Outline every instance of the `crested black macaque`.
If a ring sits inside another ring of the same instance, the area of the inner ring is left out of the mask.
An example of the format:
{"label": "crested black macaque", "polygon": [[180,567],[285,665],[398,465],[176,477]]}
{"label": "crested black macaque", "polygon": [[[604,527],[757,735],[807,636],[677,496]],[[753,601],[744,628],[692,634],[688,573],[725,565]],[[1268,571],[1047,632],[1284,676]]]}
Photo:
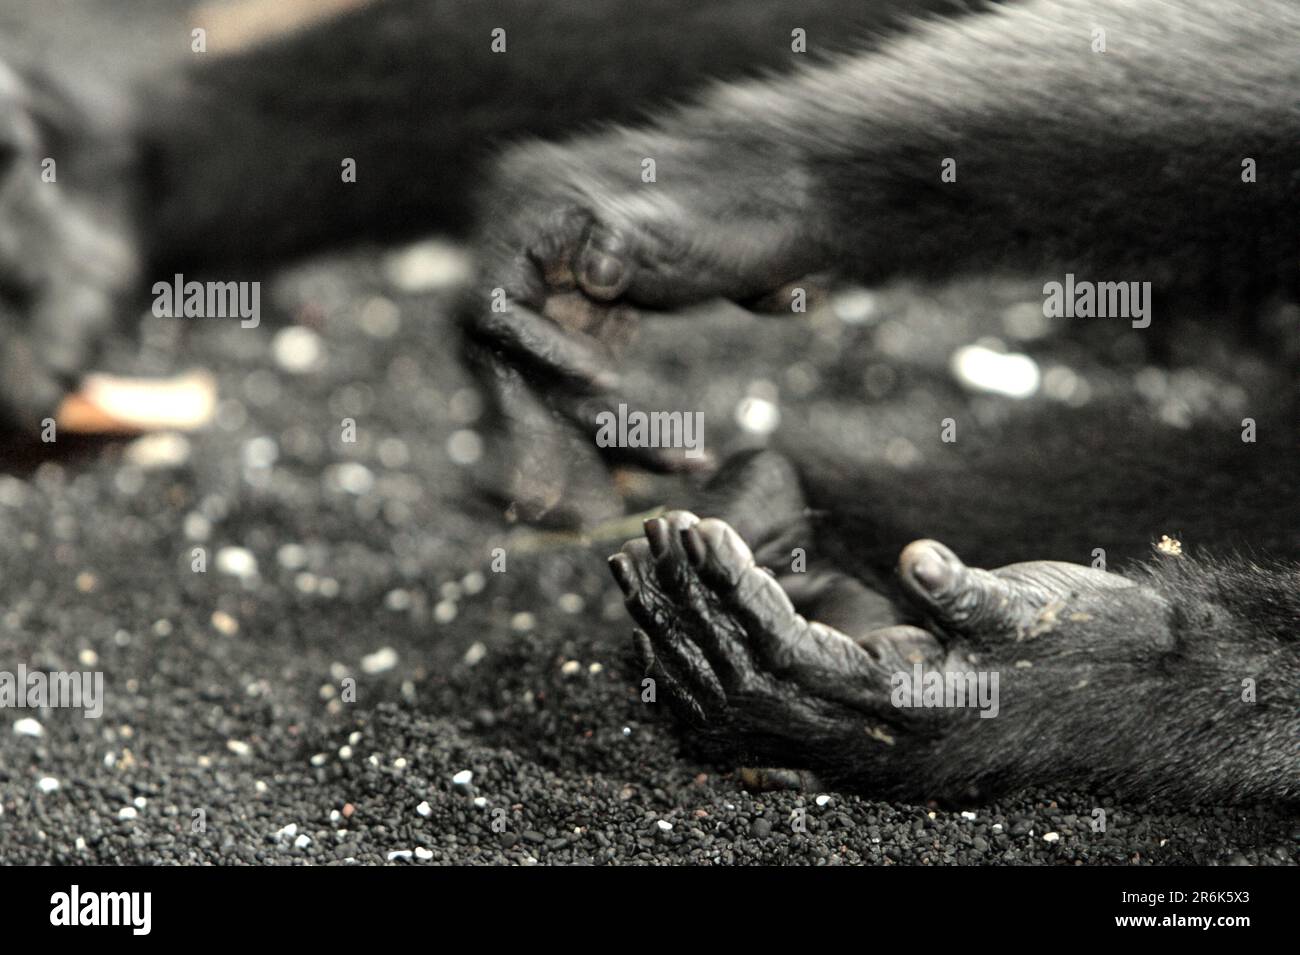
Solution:
{"label": "crested black macaque", "polygon": [[[1047,782],[1188,802],[1300,801],[1300,437],[1293,377],[1261,412],[1273,433],[1267,446],[1242,443],[1239,422],[1120,453],[1126,434],[1119,414],[1098,425],[1063,416],[1064,449],[1008,442],[988,473],[877,475],[833,466],[824,447],[735,466],[738,499],[666,514],[610,561],[637,627],[636,646],[659,691],[708,750],[746,763],[808,769],[834,784],[900,797],[965,800]],[[827,272],[871,283],[896,275],[930,277],[1009,270],[1036,276],[1148,281],[1162,312],[1151,338],[1178,336],[1179,314],[1208,306],[1252,335],[1264,302],[1300,291],[1300,8],[1289,2],[1041,0],[923,24],[879,49],[773,79],[727,84],[647,121],[555,144],[524,144],[503,156],[481,212],[482,298],[466,315],[471,349],[499,392],[503,442],[521,450],[503,472],[508,498],[541,514],[564,500],[566,450],[538,413],[518,411],[524,387],[580,432],[594,433],[598,412],[625,400],[609,356],[637,314],[719,297],[751,303],[811,273]],[[1076,563],[1088,540],[1152,540],[1174,527],[1189,541],[1165,540],[1163,556],[1116,573]],[[665,451],[613,448],[609,457],[670,470],[677,462]],[[1082,447],[1116,479],[1067,467]],[[790,573],[793,546],[819,562],[802,574]],[[882,563],[878,550],[920,536]],[[1039,559],[1002,566],[997,551]],[[1055,509],[1033,507],[1055,492]]]}
{"label": "crested black macaque", "polygon": [[[92,96],[14,50],[0,84],[0,414],[30,428],[85,369],[117,306],[177,269],[220,269],[222,279],[325,244],[465,226],[477,168],[489,166],[475,233],[482,277],[464,306],[465,354],[495,401],[497,491],[530,518],[558,514],[602,483],[598,458],[672,470],[680,460],[656,451],[591,447],[595,411],[624,399],[610,355],[638,315],[719,297],[752,304],[813,272],[873,283],[896,275],[935,278],[1000,271],[1150,283],[1160,308],[1149,337],[1176,336],[1182,302],[1212,307],[1252,334],[1261,302],[1297,293],[1300,232],[1300,9],[1288,0],[1149,2],[1038,0],[1005,4],[839,0],[592,0],[531,4],[477,0],[384,0],[321,27]],[[1300,796],[1300,590],[1294,387],[1257,413],[1261,443],[1242,444],[1234,426],[1121,455],[1121,419],[1056,421],[1061,447],[1018,445],[995,463],[899,476],[835,462],[822,447],[735,461],[695,510],[670,512],[612,561],[661,694],[718,756],[812,770],[832,782],[892,796],[966,799],[1045,781],[1190,801],[1296,801]],[[1177,530],[1187,547],[1118,574],[1067,563],[1109,526],[1146,539]],[[1099,495],[1082,519],[1059,503],[1069,461],[1112,462],[1129,480],[1081,483]],[[926,676],[957,675],[981,707],[927,706]],[[597,121],[622,122],[560,143],[522,142],[489,163],[484,157],[519,137],[569,135]],[[39,177],[48,156],[60,159],[57,189]],[[806,573],[789,572],[794,546],[811,555]],[[894,686],[898,673],[916,673],[920,693]],[[794,30],[806,30],[810,56],[792,52]],[[357,182],[339,177],[342,159],[357,160]]]}
{"label": "crested black macaque", "polygon": [[[868,45],[899,29],[904,13],[962,13],[986,6],[983,0],[546,0],[375,0],[355,11],[244,50],[223,53],[220,33],[207,37],[211,53],[191,53],[191,25],[179,17],[147,51],[172,50],[161,62],[140,64],[141,50],[124,44],[116,60],[111,47],[128,29],[97,29],[85,22],[130,9],[62,3],[28,13],[0,10],[0,341],[0,425],[33,431],[93,364],[102,338],[115,331],[115,316],[135,314],[157,279],[204,271],[223,281],[256,279],[267,265],[323,247],[361,240],[397,240],[422,231],[464,232],[471,218],[473,186],[497,149],[526,135],[559,135],[603,121],[631,121],[653,105],[684,97],[710,78],[731,78],[789,67],[794,28],[812,37],[809,58],[848,48],[860,35]],[[343,181],[343,160],[356,163],[356,181]]]}

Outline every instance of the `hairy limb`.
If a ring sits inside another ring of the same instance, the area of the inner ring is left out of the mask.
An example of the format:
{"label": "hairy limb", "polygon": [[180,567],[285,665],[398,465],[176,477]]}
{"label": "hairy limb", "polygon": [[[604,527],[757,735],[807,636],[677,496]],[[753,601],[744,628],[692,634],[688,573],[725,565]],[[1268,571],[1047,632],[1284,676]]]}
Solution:
{"label": "hairy limb", "polygon": [[[647,527],[646,540],[630,542],[610,563],[637,624],[637,649],[668,703],[707,752],[753,764],[809,769],[833,783],[898,798],[974,799],[1030,785],[1051,784],[1104,789],[1126,797],[1239,802],[1300,800],[1295,744],[1300,727],[1293,689],[1300,674],[1293,627],[1300,614],[1295,571],[1178,564],[1139,580],[1056,562],[1031,562],[989,571],[967,568],[943,545],[922,540],[906,548],[899,563],[900,586],[914,624],[880,628],[857,640],[798,614],[775,579],[755,564],[750,550],[727,524],[675,511]],[[904,690],[918,670],[941,678],[983,679],[996,690],[975,709],[969,705],[927,706]],[[1253,680],[1259,695],[1244,699],[1242,680]]]}
{"label": "hairy limb", "polygon": [[[1300,114],[1289,91],[1300,85],[1300,69],[1287,38],[1300,24],[1292,4],[1271,0],[1225,23],[1212,1],[1137,5],[1111,0],[1038,0],[967,18],[926,24],[879,50],[769,81],[727,85],[644,126],[589,136],[562,145],[524,144],[502,158],[482,206],[480,294],[465,307],[467,333],[503,361],[537,375],[556,411],[582,432],[593,430],[591,410],[627,400],[610,369],[638,314],[721,296],[743,302],[760,298],[811,271],[829,269],[870,283],[898,273],[940,275],[996,269],[1039,270],[1058,280],[1071,270],[1101,281],[1150,281],[1155,297],[1209,293],[1241,312],[1271,290],[1296,290],[1300,240],[1293,226],[1300,204],[1291,182],[1300,172]],[[1268,180],[1242,181],[1244,161],[1271,169]],[[1094,51],[1093,27],[1107,30],[1107,52]],[[942,178],[946,161],[954,161],[955,180]]]}

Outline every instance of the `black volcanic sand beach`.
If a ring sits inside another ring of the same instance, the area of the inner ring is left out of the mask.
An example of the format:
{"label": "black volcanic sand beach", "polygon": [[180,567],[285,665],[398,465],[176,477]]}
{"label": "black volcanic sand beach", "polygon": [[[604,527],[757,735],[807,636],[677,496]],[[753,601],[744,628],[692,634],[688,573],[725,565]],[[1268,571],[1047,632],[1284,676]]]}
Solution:
{"label": "black volcanic sand beach", "polygon": [[[471,493],[477,401],[449,348],[448,308],[462,253],[438,243],[319,260],[276,277],[262,297],[288,325],[146,319],[140,344],[122,342],[109,362],[117,371],[162,372],[195,365],[216,372],[222,398],[215,426],[190,437],[6,447],[0,485],[0,669],[102,670],[106,700],[98,721],[66,710],[0,713],[0,861],[8,863],[693,863],[912,864],[979,863],[1295,864],[1300,856],[1294,822],[1263,810],[1118,806],[1104,795],[1041,791],[961,811],[884,803],[841,793],[747,793],[729,768],[698,763],[635,693],[641,674],[628,658],[629,624],[603,560],[639,523],[634,519],[585,539],[513,526]],[[946,367],[953,348],[992,333],[1015,349],[1040,335],[1041,301],[1032,288],[978,283],[937,293],[890,289],[795,319],[756,318],[731,308],[648,324],[627,365],[632,387],[705,412],[708,442],[722,452],[740,442],[736,410],[746,396],[778,397],[786,425],[823,430],[909,464],[908,429],[948,408],[996,418],[1010,399],[964,396]],[[1131,387],[1134,376],[1088,364],[1077,343],[1031,341],[1041,366],[1058,365],[1048,401],[1072,402]],[[1167,417],[1190,414],[1233,393],[1210,371],[1146,383],[1132,399]],[[632,510],[691,501],[684,483],[635,478]],[[1106,831],[1092,831],[1093,807],[1106,808]],[[792,812],[806,809],[806,832],[791,831]],[[356,420],[356,443],[341,440],[346,418]],[[505,572],[490,568],[495,547],[506,552]],[[194,572],[195,548],[203,548],[207,572]]]}

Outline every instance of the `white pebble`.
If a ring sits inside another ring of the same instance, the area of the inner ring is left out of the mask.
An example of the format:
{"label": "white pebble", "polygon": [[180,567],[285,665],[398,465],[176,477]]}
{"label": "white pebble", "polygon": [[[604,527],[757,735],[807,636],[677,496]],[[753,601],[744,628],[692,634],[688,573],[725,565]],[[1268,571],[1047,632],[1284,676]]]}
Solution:
{"label": "white pebble", "polygon": [[878,315],[878,302],[876,296],[868,290],[859,288],[846,288],[833,294],[830,301],[831,307],[836,317],[846,324],[859,325],[868,323]]}
{"label": "white pebble", "polygon": [[136,819],[138,815],[138,810],[132,806],[125,806],[120,809],[118,815],[119,820],[128,821]]}
{"label": "white pebble", "polygon": [[767,435],[776,430],[780,422],[780,411],[776,404],[767,398],[755,395],[748,395],[737,404],[734,416],[737,424],[747,432],[757,435]]}
{"label": "white pebble", "polygon": [[452,777],[453,784],[459,786],[468,786],[471,782],[473,778],[473,774],[471,770],[466,769],[458,772]]}
{"label": "white pebble", "polygon": [[1044,834],[1042,838],[1045,841],[1049,843],[1055,843],[1059,841],[1060,837],[1059,833],[1053,831]]}
{"label": "white pebble", "polygon": [[431,860],[434,856],[433,852],[423,847],[417,847],[414,852],[415,857],[420,860],[425,861]]}
{"label": "white pebble", "polygon": [[272,837],[274,841],[279,842],[294,838],[297,834],[298,828],[295,823],[290,823],[275,832]]}
{"label": "white pebble", "polygon": [[401,612],[409,609],[412,602],[410,592],[400,588],[391,590],[386,594],[384,602],[387,609],[391,611]]}
{"label": "white pebble", "polygon": [[279,547],[277,551],[277,562],[286,570],[296,570],[302,567],[306,561],[306,550],[302,545],[295,543],[288,543]]}
{"label": "white pebble", "polygon": [[229,751],[239,757],[246,757],[250,755],[252,751],[251,745],[244,741],[234,739],[226,740],[226,746]]}
{"label": "white pebble", "polygon": [[47,776],[40,779],[36,784],[38,789],[43,793],[52,793],[56,791],[60,788],[60,784],[58,780],[52,777]]}
{"label": "white pebble", "polygon": [[486,808],[488,804],[486,797],[478,796],[473,799],[473,805],[477,808],[481,809]]}
{"label": "white pebble", "polygon": [[399,661],[399,657],[396,651],[390,647],[384,647],[363,657],[360,665],[363,673],[370,675],[380,674],[395,668]]}
{"label": "white pebble", "polygon": [[216,567],[219,572],[244,579],[250,578],[257,575],[258,570],[256,558],[250,551],[242,547],[228,546],[219,549],[216,556]]}
{"label": "white pebble", "polygon": [[311,838],[304,834],[297,836],[294,842],[295,847],[301,850],[303,850],[310,846],[312,842]]}
{"label": "white pebble", "polygon": [[432,811],[430,804],[426,801],[422,801],[416,808],[416,812],[422,817],[427,818],[431,815]]}
{"label": "white pebble", "polygon": [[244,464],[248,467],[256,469],[263,469],[271,467],[278,458],[279,450],[274,440],[266,436],[259,436],[245,443],[242,450]]}
{"label": "white pebble", "polygon": [[441,240],[424,240],[388,255],[384,264],[388,278],[401,292],[418,293],[453,288],[468,281],[472,271],[471,263],[465,252],[451,243]]}
{"label": "white pebble", "polygon": [[359,496],[366,494],[372,489],[375,483],[373,473],[364,465],[358,462],[344,462],[329,467],[326,471],[326,480],[347,493]]}
{"label": "white pebble", "polygon": [[439,601],[434,608],[434,618],[436,622],[444,624],[452,622],[458,614],[458,606],[454,601],[445,599]]}
{"label": "white pebble", "polygon": [[180,467],[189,460],[191,453],[190,442],[182,435],[175,432],[161,432],[137,438],[128,445],[123,454],[124,460],[142,470],[155,470]]}
{"label": "white pebble", "polygon": [[510,629],[519,632],[527,632],[532,630],[535,625],[535,617],[530,612],[520,612],[513,615],[510,621]]}
{"label": "white pebble", "polygon": [[38,738],[44,735],[44,728],[36,719],[30,718],[22,718],[14,722],[12,728],[15,735],[34,737]]}
{"label": "white pebble", "polygon": [[485,577],[480,571],[472,571],[464,576],[460,582],[465,594],[472,595],[476,594],[482,591],[487,583]]}
{"label": "white pebble", "polygon": [[568,660],[561,667],[561,673],[566,676],[572,676],[578,674],[581,670],[581,664],[575,660]]}
{"label": "white pebble", "polygon": [[1028,398],[1038,391],[1041,376],[1037,363],[1028,355],[1016,353],[1004,353],[982,345],[969,345],[958,349],[953,355],[950,364],[952,372],[959,382],[971,390],[1003,395],[1015,398]]}
{"label": "white pebble", "polygon": [[190,540],[205,540],[211,535],[211,523],[207,517],[197,512],[190,512],[184,518],[182,527],[184,535]]}
{"label": "white pebble", "polygon": [[387,861],[408,861],[412,858],[413,854],[410,850],[397,850],[387,853]]}
{"label": "white pebble", "polygon": [[673,825],[665,820],[661,819],[657,821],[657,827],[664,832],[671,832],[673,829]]}
{"label": "white pebble", "polygon": [[476,641],[466,651],[463,658],[466,665],[473,666],[480,662],[487,655],[487,648],[484,643]]}
{"label": "white pebble", "polygon": [[482,456],[483,444],[481,437],[474,431],[469,429],[460,429],[453,433],[447,441],[447,453],[452,462],[458,465],[467,467],[476,464]]}
{"label": "white pebble", "polygon": [[826,794],[821,794],[816,797],[815,802],[818,807],[824,807],[831,802],[831,797]]}
{"label": "white pebble", "polygon": [[316,368],[323,358],[323,349],[320,337],[311,329],[301,326],[292,326],[281,330],[274,335],[271,348],[274,359],[283,370],[296,374],[307,373]]}

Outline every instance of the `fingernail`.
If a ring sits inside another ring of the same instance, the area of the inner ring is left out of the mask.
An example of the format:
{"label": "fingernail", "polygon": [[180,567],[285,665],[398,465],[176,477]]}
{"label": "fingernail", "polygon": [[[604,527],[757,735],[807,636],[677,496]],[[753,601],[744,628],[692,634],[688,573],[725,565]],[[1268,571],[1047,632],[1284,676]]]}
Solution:
{"label": "fingernail", "polygon": [[923,589],[933,594],[942,593],[952,585],[955,573],[953,568],[943,556],[932,547],[927,547],[912,562],[910,570],[912,577]]}
{"label": "fingernail", "polygon": [[689,563],[694,567],[700,567],[704,562],[706,555],[706,550],[704,542],[694,527],[688,527],[681,531],[680,538]]}
{"label": "fingernail", "polygon": [[594,293],[606,295],[612,298],[625,291],[621,283],[625,272],[625,263],[615,256],[597,253],[593,253],[588,256],[583,268],[584,287],[589,294]]}
{"label": "fingernail", "polygon": [[657,559],[662,558],[669,549],[669,534],[667,522],[661,518],[653,518],[644,522],[643,526],[652,555]]}
{"label": "fingernail", "polygon": [[625,595],[630,597],[636,593],[636,585],[631,558],[624,554],[618,553],[609,557],[608,562],[612,575]]}

